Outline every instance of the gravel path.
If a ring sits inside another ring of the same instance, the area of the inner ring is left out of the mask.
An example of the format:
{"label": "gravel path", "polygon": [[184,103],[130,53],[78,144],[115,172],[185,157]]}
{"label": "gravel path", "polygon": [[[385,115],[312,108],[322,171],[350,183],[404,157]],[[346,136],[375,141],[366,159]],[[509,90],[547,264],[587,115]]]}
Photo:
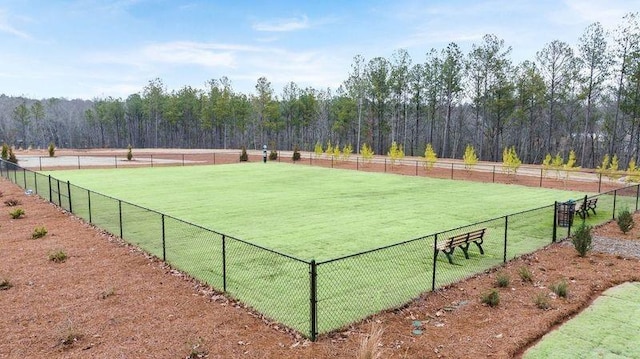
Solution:
{"label": "gravel path", "polygon": [[592,241],[593,248],[591,249],[594,251],[629,257],[640,258],[640,241],[632,240],[623,240],[599,236],[593,236]]}

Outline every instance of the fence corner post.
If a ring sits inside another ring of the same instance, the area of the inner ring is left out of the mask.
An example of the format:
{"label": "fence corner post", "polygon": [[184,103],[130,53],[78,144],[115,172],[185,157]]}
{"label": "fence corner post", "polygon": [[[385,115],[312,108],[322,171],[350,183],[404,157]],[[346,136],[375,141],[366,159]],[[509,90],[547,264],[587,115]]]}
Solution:
{"label": "fence corner post", "polygon": [[310,327],[310,339],[315,342],[317,338],[317,265],[315,259],[312,259],[310,263]]}

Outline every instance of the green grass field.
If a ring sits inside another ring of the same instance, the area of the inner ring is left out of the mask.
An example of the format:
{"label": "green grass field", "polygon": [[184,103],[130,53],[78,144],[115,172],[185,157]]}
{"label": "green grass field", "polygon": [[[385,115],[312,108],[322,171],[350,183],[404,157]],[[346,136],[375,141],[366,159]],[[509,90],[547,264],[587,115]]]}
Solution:
{"label": "green grass field", "polygon": [[254,243],[304,259],[324,260],[363,251],[514,212],[535,208],[582,195],[574,192],[495,184],[488,184],[330,169],[274,163],[251,163],[219,166],[62,171],[50,172],[57,178],[85,188],[145,207]]}
{"label": "green grass field", "polygon": [[[385,309],[401,305],[431,289],[434,262],[436,287],[452,283],[488,269],[516,256],[534,251],[552,241],[553,207],[495,219],[457,230],[455,228],[516,212],[553,204],[555,200],[579,199],[582,193],[508,185],[445,180],[274,163],[244,163],[230,165],[47,172],[54,177],[71,183],[70,192],[61,181],[59,203],[57,181],[53,182],[52,201],[67,207],[69,191],[74,213],[115,234],[122,233],[124,239],[162,258],[164,233],[167,262],[218,289],[223,289],[223,271],[227,292],[272,318],[303,333],[310,333],[310,259],[317,260],[317,313],[319,334],[331,331]],[[439,232],[438,240],[479,227],[487,228],[482,256],[473,245],[467,260],[458,249],[452,266],[442,254],[433,261],[434,236],[337,261],[333,259]],[[48,178],[43,175],[22,177],[15,172],[15,181],[48,197]],[[614,196],[601,196],[597,214],[589,218],[589,223],[600,223],[611,217]],[[264,250],[243,242],[225,238],[205,227],[303,260],[297,260]],[[163,217],[159,214],[118,200],[122,200],[175,217]],[[564,238],[566,229],[560,228],[558,238]],[[103,194],[89,193],[74,184]],[[507,250],[504,254],[505,233],[508,238]],[[194,226],[180,220],[184,220],[206,228]]]}
{"label": "green grass field", "polygon": [[579,315],[564,324],[558,329],[545,335],[540,342],[526,352],[523,357],[527,359],[550,358],[640,358],[640,294],[640,283],[625,283],[606,291]]}

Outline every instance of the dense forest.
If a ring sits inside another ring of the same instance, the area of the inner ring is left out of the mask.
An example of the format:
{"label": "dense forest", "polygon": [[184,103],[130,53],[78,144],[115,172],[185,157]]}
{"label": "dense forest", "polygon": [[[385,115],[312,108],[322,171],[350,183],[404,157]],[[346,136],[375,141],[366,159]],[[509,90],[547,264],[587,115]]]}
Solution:
{"label": "dense forest", "polygon": [[52,141],[59,147],[82,148],[108,147],[237,148],[261,148],[264,143],[272,148],[312,150],[317,142],[343,146],[349,144],[358,150],[365,142],[378,154],[386,154],[393,141],[402,146],[407,155],[423,155],[427,143],[431,143],[439,157],[461,158],[467,144],[473,145],[481,160],[501,161],[503,148],[514,146],[523,163],[540,163],[548,152],[566,157],[571,149],[576,152],[579,166],[595,168],[606,154],[619,156],[621,166],[640,156],[640,29],[638,13],[629,13],[622,18],[616,28],[606,29],[599,23],[590,24],[573,45],[557,40],[550,41],[531,59],[515,64],[510,58],[512,49],[494,34],[487,34],[465,54],[455,42],[445,48],[428,50],[423,61],[414,61],[405,49],[394,50],[390,58],[380,57],[366,59],[359,54],[354,57],[348,77],[338,89],[302,88],[292,81],[277,95],[267,77],[257,79],[254,94],[236,92],[227,77],[209,80],[203,90],[187,86],[169,92],[160,78],[151,80],[141,91],[124,98],[98,98],[88,101],[57,98],[38,100],[0,95],[0,140],[18,147],[45,147]]}

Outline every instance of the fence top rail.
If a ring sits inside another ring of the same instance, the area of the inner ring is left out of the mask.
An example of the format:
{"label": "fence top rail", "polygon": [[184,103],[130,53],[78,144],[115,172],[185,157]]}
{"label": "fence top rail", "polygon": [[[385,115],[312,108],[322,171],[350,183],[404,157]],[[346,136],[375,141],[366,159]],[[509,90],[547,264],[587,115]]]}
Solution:
{"label": "fence top rail", "polygon": [[409,243],[427,239],[427,238],[435,236],[433,234],[427,235],[412,239],[403,241],[380,247],[375,248],[368,250],[339,257],[317,262],[316,264],[319,265],[346,259],[382,250],[387,249],[398,246],[404,245]]}

